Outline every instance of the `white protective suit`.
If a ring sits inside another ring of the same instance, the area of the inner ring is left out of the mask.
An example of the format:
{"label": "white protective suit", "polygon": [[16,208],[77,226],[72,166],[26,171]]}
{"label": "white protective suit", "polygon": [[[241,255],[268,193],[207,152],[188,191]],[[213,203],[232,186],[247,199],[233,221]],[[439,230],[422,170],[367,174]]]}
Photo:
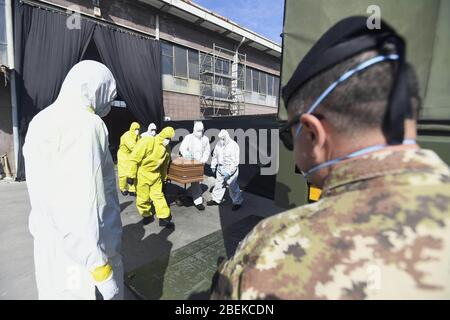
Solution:
{"label": "white protective suit", "polygon": [[[95,299],[95,285],[105,299],[121,299],[123,294],[123,270],[120,252],[122,228],[113,161],[108,146],[108,131],[100,116],[104,116],[110,111],[111,103],[116,95],[116,84],[112,73],[103,65],[94,61],[82,61],[74,66],[67,75],[55,102],[37,114],[30,123],[23,148],[28,189],[31,205],[29,228],[34,240],[34,254],[35,270],[39,299]],[[91,272],[108,263],[113,269],[106,274],[110,277],[100,282],[95,281]]]}
{"label": "white protective suit", "polygon": [[[205,163],[208,161],[210,154],[210,148],[209,139],[203,135],[204,127],[202,122],[195,122],[194,124],[193,133],[186,136],[183,140],[180,147],[180,152],[183,158],[192,159]],[[191,183],[191,191],[195,206],[203,203],[202,192],[200,184],[197,182]]]}
{"label": "white protective suit", "polygon": [[237,180],[239,173],[239,156],[240,150],[238,144],[231,138],[226,130],[221,130],[218,136],[219,140],[214,149],[211,164],[211,169],[216,172],[216,182],[212,194],[212,199],[217,203],[221,203],[227,186],[229,187],[230,198],[232,199],[233,204],[238,205],[243,203],[242,193],[237,182]]}
{"label": "white protective suit", "polygon": [[154,136],[152,137],[156,136],[156,132],[157,128],[155,124],[153,123],[152,122],[149,126],[147,131],[141,134],[141,137],[150,136]]}

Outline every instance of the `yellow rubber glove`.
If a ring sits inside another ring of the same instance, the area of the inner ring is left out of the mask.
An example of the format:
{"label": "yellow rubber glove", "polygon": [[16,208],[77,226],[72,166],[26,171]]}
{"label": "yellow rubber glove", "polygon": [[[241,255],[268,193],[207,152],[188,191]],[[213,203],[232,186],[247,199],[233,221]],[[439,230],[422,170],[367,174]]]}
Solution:
{"label": "yellow rubber glove", "polygon": [[113,270],[110,264],[105,264],[104,266],[98,267],[92,272],[91,273],[93,277],[96,282],[101,282],[107,280],[111,275],[113,271]]}
{"label": "yellow rubber glove", "polygon": [[110,264],[104,264],[106,265],[96,268],[92,273],[93,277],[97,283],[95,285],[102,296],[104,300],[112,300],[117,299],[119,292],[119,288],[117,283],[113,276],[113,270]]}

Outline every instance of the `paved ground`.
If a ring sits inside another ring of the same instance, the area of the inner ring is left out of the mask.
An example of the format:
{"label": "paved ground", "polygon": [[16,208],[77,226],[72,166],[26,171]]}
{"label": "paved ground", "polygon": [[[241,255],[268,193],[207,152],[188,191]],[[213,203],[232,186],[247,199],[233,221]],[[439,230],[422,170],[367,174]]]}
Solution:
{"label": "paved ground", "polygon": [[[181,247],[238,221],[250,215],[270,216],[283,210],[275,206],[271,200],[244,193],[245,202],[241,210],[233,212],[229,201],[220,207],[208,207],[201,213],[188,202],[186,206],[179,207],[174,202],[171,207],[176,227],[173,232],[165,232],[156,221],[144,227],[141,222],[141,218],[135,209],[134,198],[119,196],[121,207],[121,215],[123,226],[123,239],[122,252],[125,271],[130,271],[147,263],[163,254]],[[30,209],[26,183],[8,183],[0,181],[0,299],[37,299],[37,292],[34,275],[33,252],[32,238],[28,230],[28,216]],[[204,187],[205,191],[204,197],[206,201],[210,199],[208,191],[215,181],[211,178],[206,178]],[[168,191],[169,196],[175,194],[179,187],[170,187]],[[126,290],[125,298],[130,299],[136,298],[130,291]]]}

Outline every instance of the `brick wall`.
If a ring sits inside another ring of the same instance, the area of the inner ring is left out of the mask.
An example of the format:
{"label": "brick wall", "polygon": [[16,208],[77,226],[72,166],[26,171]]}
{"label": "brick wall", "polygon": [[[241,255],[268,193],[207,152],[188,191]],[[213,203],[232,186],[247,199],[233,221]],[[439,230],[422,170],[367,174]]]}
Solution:
{"label": "brick wall", "polygon": [[[171,118],[171,120],[195,120],[203,118],[200,111],[200,100],[199,96],[177,93],[169,91],[163,91],[164,107],[165,115]],[[260,105],[250,104],[246,103],[244,115],[271,114],[277,114],[277,108]]]}
{"label": "brick wall", "polygon": [[200,100],[199,96],[184,94],[177,93],[168,91],[163,91],[163,95],[165,115],[171,118],[171,120],[192,120],[201,119],[200,106]]}
{"label": "brick wall", "polygon": [[260,114],[276,114],[277,112],[277,108],[259,105],[245,103],[245,115]]}

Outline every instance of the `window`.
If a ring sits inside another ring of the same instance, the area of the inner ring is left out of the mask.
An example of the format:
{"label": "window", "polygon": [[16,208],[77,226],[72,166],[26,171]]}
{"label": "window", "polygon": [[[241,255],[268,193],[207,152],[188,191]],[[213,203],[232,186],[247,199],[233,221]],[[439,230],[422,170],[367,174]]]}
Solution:
{"label": "window", "polygon": [[202,88],[202,91],[205,96],[213,96],[213,89],[212,91],[213,86],[212,81],[213,83],[213,79],[212,75],[208,74],[203,74],[201,76],[203,83],[201,84]]}
{"label": "window", "polygon": [[188,50],[189,71],[189,78],[192,79],[198,80],[199,78],[199,56],[198,51],[190,50]]}
{"label": "window", "polygon": [[162,59],[162,73],[164,74],[173,75],[173,45],[169,44],[163,42],[161,45]]}
{"label": "window", "polygon": [[274,77],[271,75],[267,75],[267,95],[273,96],[274,95],[273,90],[273,81]]}
{"label": "window", "polygon": [[279,97],[280,88],[279,79],[278,77],[274,77],[274,95],[277,97]]}
{"label": "window", "polygon": [[231,87],[231,79],[222,77],[220,76],[216,76],[216,84],[225,86],[227,87]]}
{"label": "window", "polygon": [[223,74],[228,75],[230,75],[230,61],[223,60],[222,62],[223,68],[222,66]]}
{"label": "window", "polygon": [[252,91],[255,92],[260,92],[259,72],[260,71],[254,70],[252,70]]}
{"label": "window", "polygon": [[228,75],[230,75],[230,61],[225,60],[220,58],[216,58],[215,65],[215,72],[219,74]]}
{"label": "window", "polygon": [[267,94],[267,75],[265,73],[261,72],[260,73],[260,91],[258,91],[262,94]]}
{"label": "window", "polygon": [[215,82],[214,93],[216,97],[227,99],[229,97],[231,89],[231,79],[220,76],[216,76],[215,78]]}
{"label": "window", "polygon": [[208,71],[208,72],[212,72],[212,56],[206,54],[200,53],[200,57],[201,65],[202,68],[201,72]]}
{"label": "window", "polygon": [[188,74],[187,65],[188,64],[187,57],[187,49],[178,46],[174,46],[174,76],[185,78],[188,78]]}
{"label": "window", "polygon": [[252,91],[252,69],[248,67],[247,66],[246,71],[245,86],[245,90],[248,91]]}

